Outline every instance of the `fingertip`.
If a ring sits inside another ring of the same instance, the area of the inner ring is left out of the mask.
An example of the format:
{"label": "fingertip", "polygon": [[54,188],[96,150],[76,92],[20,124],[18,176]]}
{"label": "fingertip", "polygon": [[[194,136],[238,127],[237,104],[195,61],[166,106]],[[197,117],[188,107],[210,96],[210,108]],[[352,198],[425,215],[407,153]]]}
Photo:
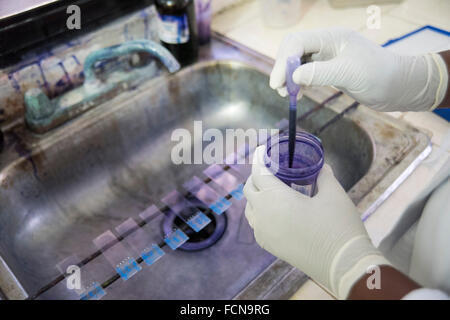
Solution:
{"label": "fingertip", "polygon": [[320,172],[319,177],[323,175],[334,175],[332,168],[329,164],[325,163],[324,164]]}
{"label": "fingertip", "polygon": [[276,75],[271,75],[270,77],[269,84],[270,88],[275,90],[282,86],[284,80],[282,81],[276,78]]}
{"label": "fingertip", "polygon": [[275,84],[275,80],[273,80],[273,76],[271,75],[269,80],[269,84],[270,88],[275,90],[276,88],[277,90],[277,86]]}
{"label": "fingertip", "polygon": [[321,195],[327,196],[328,192],[333,192],[335,191],[337,186],[340,186],[340,184],[337,180],[331,167],[331,166],[325,163],[321,170],[318,178],[317,181],[319,192],[319,194],[322,189],[322,191]]}
{"label": "fingertip", "polygon": [[264,177],[270,175],[272,175],[266,166],[265,161],[266,146],[265,145],[261,145],[256,148],[253,158],[252,173],[251,177],[253,184],[256,188],[256,189],[261,190],[260,187],[263,186],[259,183],[260,181],[260,177]]}
{"label": "fingertip", "polygon": [[269,85],[271,89],[275,90],[280,88],[284,86],[285,84],[285,77],[273,80],[270,80]]}
{"label": "fingertip", "polygon": [[286,68],[285,63],[286,59],[284,58],[278,58],[274,66],[270,76],[269,85],[272,89],[276,89],[281,87],[284,86],[285,82],[285,73]]}
{"label": "fingertip", "polygon": [[255,149],[253,156],[253,165],[260,166],[264,166],[264,154],[266,150],[266,146],[263,144],[262,144]]}
{"label": "fingertip", "polygon": [[302,83],[302,72],[303,68],[302,67],[298,67],[293,73],[292,78],[294,82],[295,83],[301,85],[307,85],[304,83]]}
{"label": "fingertip", "polygon": [[312,84],[315,73],[316,65],[317,62],[310,62],[312,63],[307,63],[302,65],[294,71],[293,76],[293,81],[297,84],[307,86],[313,85]]}
{"label": "fingertip", "polygon": [[288,92],[286,87],[281,87],[283,88],[278,88],[277,91],[280,96],[284,98],[288,96]]}

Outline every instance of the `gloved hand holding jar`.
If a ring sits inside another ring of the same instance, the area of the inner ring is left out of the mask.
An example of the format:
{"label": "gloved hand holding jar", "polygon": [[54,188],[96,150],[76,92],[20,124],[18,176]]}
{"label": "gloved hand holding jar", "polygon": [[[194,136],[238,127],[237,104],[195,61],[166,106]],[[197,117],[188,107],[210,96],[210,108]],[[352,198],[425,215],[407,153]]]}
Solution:
{"label": "gloved hand holding jar", "polygon": [[[272,174],[264,164],[265,146],[259,146],[255,152],[252,173],[243,189],[247,199],[246,216],[259,245],[274,255],[298,268],[338,298],[373,299],[433,299],[448,298],[447,293],[437,290],[420,288],[417,283],[395,268],[371,242],[357,209],[335,177],[330,166],[325,164],[317,180],[318,193],[311,198],[292,189]],[[293,81],[303,86],[334,86],[364,105],[379,111],[427,111],[442,107],[450,107],[450,95],[448,87],[448,77],[450,66],[450,51],[414,56],[401,56],[377,45],[355,32],[344,28],[299,32],[286,37],[281,46],[270,79],[270,86],[278,91],[280,95],[286,96],[286,62],[288,57],[298,55],[305,61],[293,74]],[[450,193],[450,166],[448,166],[438,187],[430,191],[431,195],[423,212],[423,220],[427,220],[426,216],[432,216],[435,233],[445,238],[450,225],[450,221],[444,217],[450,212],[448,197]],[[369,290],[366,285],[367,271],[375,266],[382,271],[381,290]],[[444,259],[447,266],[450,271],[450,259]],[[439,214],[428,212],[435,211],[439,206]]]}

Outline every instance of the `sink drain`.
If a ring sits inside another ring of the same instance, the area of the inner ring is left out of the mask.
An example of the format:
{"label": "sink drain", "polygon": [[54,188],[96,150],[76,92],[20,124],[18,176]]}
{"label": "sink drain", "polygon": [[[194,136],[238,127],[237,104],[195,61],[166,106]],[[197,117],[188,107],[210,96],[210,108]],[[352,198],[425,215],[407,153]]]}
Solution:
{"label": "sink drain", "polygon": [[[190,228],[183,229],[190,239],[177,249],[186,251],[197,251],[205,249],[213,245],[221,238],[225,231],[227,224],[226,212],[220,215],[220,216],[210,212],[206,216],[212,221],[199,232],[196,232]],[[183,226],[183,221],[172,212],[168,212],[163,222],[162,226],[164,234],[169,234],[177,226]],[[196,211],[200,208],[204,213],[207,208],[202,206],[198,206],[196,207],[187,209]]]}

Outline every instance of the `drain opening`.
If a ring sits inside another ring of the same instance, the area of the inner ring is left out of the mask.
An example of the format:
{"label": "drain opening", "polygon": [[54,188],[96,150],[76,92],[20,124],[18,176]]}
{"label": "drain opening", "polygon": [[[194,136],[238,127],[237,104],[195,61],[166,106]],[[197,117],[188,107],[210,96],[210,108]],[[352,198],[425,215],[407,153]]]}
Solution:
{"label": "drain opening", "polygon": [[[189,239],[188,241],[178,248],[179,250],[190,251],[199,251],[210,247],[216,243],[224,234],[227,224],[226,212],[225,212],[219,216],[210,211],[206,216],[212,221],[201,230],[197,232],[188,227],[182,229],[188,235]],[[184,225],[181,219],[171,212],[172,213],[167,214],[163,222],[163,226],[162,226],[164,234],[169,234],[175,227]],[[204,213],[207,208],[202,206],[198,206],[195,208],[188,208],[196,210],[201,209]]]}

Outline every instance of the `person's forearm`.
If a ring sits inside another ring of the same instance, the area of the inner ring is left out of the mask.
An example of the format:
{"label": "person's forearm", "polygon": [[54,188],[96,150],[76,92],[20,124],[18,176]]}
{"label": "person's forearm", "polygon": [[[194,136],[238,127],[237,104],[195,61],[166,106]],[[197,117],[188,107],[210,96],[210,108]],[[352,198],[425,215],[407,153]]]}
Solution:
{"label": "person's forearm", "polygon": [[[447,86],[445,95],[442,101],[437,108],[450,108],[450,81],[449,79]],[[447,70],[447,74],[450,74],[450,50],[445,51],[439,53],[439,54],[445,62]]]}
{"label": "person's forearm", "polygon": [[[359,279],[352,288],[348,297],[349,300],[397,300],[401,299],[413,290],[421,288],[418,284],[402,273],[391,266],[379,266],[379,274],[371,273],[373,274],[368,274]],[[370,286],[378,275],[379,279],[379,287]]]}

